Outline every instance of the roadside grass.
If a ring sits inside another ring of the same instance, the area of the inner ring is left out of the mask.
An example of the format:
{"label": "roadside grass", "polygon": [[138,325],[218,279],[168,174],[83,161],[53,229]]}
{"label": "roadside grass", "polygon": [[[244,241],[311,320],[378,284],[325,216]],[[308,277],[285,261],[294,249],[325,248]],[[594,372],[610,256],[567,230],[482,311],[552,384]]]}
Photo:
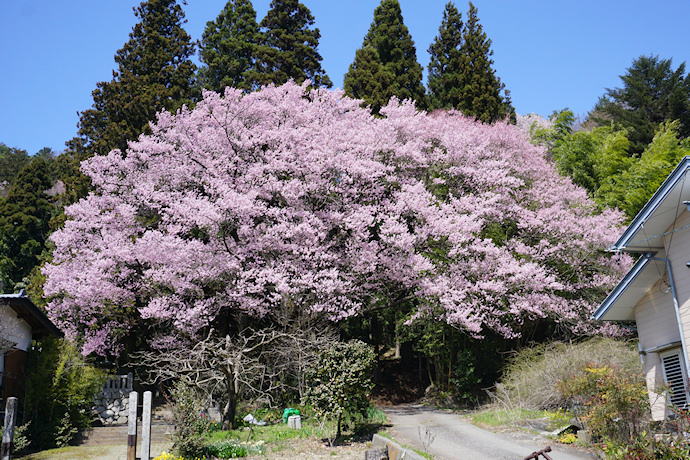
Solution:
{"label": "roadside grass", "polygon": [[550,418],[552,413],[551,411],[527,409],[518,407],[514,408],[506,408],[488,407],[468,414],[473,424],[480,426],[497,427],[509,425],[513,426],[519,424],[520,421],[533,419]]}
{"label": "roadside grass", "polygon": [[567,381],[585,365],[604,365],[642,376],[643,371],[636,342],[597,337],[577,343],[568,343],[556,342],[534,345],[515,352],[504,369],[502,379],[490,393],[491,400],[501,407],[518,407],[555,410],[568,406],[568,401],[559,386],[563,382]]}
{"label": "roadside grass", "polygon": [[428,460],[434,460],[434,458],[433,456],[415,448],[408,446],[402,446],[404,447],[415,452],[417,454]]}

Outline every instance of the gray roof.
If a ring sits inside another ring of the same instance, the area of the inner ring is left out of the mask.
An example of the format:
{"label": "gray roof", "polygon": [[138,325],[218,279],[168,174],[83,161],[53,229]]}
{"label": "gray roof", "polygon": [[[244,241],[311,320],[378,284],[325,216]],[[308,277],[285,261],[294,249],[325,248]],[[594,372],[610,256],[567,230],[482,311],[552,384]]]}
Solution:
{"label": "gray roof", "polygon": [[601,304],[593,316],[596,320],[634,321],[633,308],[656,283],[666,271],[666,262],[662,259],[666,257],[663,237],[686,206],[685,202],[690,202],[690,181],[686,184],[687,173],[690,169],[690,156],[685,156],[633,220],[617,241],[609,250],[642,254],[635,264]]}
{"label": "gray roof", "polygon": [[27,322],[32,328],[32,334],[37,336],[49,334],[60,338],[64,335],[37,306],[23,292],[20,294],[0,294],[0,304],[7,305],[17,313],[17,317]]}
{"label": "gray roof", "polygon": [[593,315],[594,319],[598,320],[621,321],[634,321],[633,308],[657,282],[666,269],[665,262],[654,258],[654,254],[648,253],[639,258],[635,265],[630,269],[623,279],[611,292]]}
{"label": "gray roof", "polygon": [[633,220],[628,227],[609,250],[639,253],[653,252],[664,248],[663,243],[663,234],[675,221],[686,201],[690,201],[690,181],[686,184],[686,174],[690,168],[690,156],[685,156]]}

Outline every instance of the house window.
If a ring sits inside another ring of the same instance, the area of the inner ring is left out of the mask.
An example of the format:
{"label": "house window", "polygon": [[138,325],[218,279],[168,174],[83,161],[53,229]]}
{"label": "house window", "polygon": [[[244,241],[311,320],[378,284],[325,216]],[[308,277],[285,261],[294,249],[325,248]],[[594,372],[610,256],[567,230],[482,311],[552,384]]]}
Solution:
{"label": "house window", "polygon": [[661,355],[661,359],[663,367],[665,381],[670,391],[670,403],[677,407],[686,407],[688,403],[687,389],[686,388],[687,377],[681,357],[681,350],[678,349]]}

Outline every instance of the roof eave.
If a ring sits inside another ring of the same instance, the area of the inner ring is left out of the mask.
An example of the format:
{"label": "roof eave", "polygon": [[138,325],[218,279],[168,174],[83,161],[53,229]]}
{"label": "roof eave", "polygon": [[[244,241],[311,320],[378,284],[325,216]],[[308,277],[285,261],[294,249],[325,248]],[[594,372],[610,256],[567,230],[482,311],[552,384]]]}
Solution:
{"label": "roof eave", "polygon": [[630,224],[621,236],[609,250],[616,252],[642,252],[638,250],[627,250],[626,246],[630,244],[630,240],[642,227],[647,220],[676,186],[690,167],[690,156],[685,156],[673,170],[651,198],[632,220]]}
{"label": "roof eave", "polygon": [[[600,321],[606,321],[605,317],[611,308],[618,300],[644,269],[649,262],[653,259],[655,253],[648,253],[639,258],[632,268],[628,271],[624,277],[606,298],[592,316],[593,319]],[[630,309],[635,308],[632,305]]]}
{"label": "roof eave", "polygon": [[59,338],[65,336],[50,320],[28,297],[15,295],[0,295],[0,301],[14,310],[18,315],[18,317],[24,320],[31,325],[33,332],[39,334],[49,334]]}

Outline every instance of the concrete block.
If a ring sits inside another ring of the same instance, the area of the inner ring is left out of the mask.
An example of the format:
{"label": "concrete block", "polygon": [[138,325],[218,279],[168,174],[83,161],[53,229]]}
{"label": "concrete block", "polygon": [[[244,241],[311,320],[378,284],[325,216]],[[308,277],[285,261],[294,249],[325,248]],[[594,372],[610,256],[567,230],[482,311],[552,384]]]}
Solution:
{"label": "concrete block", "polygon": [[412,450],[403,447],[394,441],[379,435],[375,434],[372,440],[373,447],[386,447],[387,449],[389,460],[424,460],[426,459]]}
{"label": "concrete block", "polygon": [[301,416],[299,415],[293,415],[288,417],[288,427],[294,429],[301,429]]}
{"label": "concrete block", "polygon": [[577,433],[578,442],[582,445],[584,445],[588,446],[592,444],[592,439],[591,432],[588,430],[578,430]]}

